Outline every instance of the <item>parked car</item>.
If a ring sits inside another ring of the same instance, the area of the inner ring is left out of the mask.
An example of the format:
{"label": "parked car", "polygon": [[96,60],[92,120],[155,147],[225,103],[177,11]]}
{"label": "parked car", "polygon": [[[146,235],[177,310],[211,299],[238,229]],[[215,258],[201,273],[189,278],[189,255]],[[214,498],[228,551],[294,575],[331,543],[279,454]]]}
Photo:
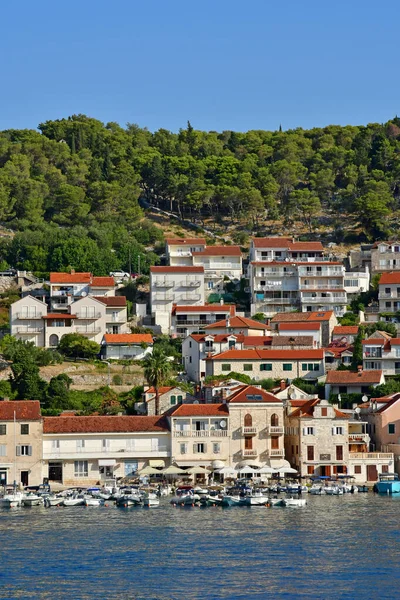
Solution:
{"label": "parked car", "polygon": [[116,270],[118,271],[110,272],[110,276],[114,277],[114,279],[119,280],[129,279],[130,276],[129,273],[125,272],[121,270]]}

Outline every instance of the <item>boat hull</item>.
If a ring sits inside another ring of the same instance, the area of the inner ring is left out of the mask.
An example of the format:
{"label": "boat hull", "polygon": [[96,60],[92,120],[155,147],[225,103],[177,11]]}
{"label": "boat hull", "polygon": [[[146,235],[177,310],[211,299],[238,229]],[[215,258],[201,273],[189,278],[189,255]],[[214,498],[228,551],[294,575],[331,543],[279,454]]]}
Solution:
{"label": "boat hull", "polygon": [[376,486],[378,493],[383,494],[400,494],[400,481],[395,480],[397,481],[380,481],[376,483]]}

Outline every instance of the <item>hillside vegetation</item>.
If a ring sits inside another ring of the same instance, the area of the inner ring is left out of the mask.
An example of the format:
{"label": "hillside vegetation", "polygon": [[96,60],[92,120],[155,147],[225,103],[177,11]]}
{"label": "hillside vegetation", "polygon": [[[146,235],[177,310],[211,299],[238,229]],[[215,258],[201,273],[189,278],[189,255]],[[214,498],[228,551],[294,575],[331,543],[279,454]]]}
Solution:
{"label": "hillside vegetation", "polygon": [[127,269],[131,258],[132,270],[136,270],[139,256],[144,273],[158,257],[151,252],[162,239],[162,231],[148,220],[140,207],[139,199],[201,224],[211,222],[222,228],[230,225],[242,232],[237,234],[239,243],[244,230],[258,234],[275,227],[278,232],[284,232],[300,221],[308,232],[325,227],[336,241],[385,237],[396,227],[400,193],[400,121],[397,117],[385,124],[371,124],[367,126],[332,126],[309,130],[298,129],[285,132],[251,131],[246,133],[197,131],[189,124],[177,134],[161,129],[154,133],[130,124],[123,128],[115,123],[104,124],[83,114],[40,124],[38,130],[8,130],[0,133],[0,224],[17,233],[13,236],[3,236],[0,245],[0,259],[6,264],[40,273],[72,267],[102,274],[117,268]]}

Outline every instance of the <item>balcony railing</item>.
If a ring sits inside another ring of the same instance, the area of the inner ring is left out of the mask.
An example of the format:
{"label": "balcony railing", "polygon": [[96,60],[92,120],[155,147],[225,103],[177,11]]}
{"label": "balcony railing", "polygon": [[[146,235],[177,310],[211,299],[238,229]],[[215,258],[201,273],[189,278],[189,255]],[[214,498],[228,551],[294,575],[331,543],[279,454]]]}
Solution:
{"label": "balcony railing", "polygon": [[301,299],[303,301],[301,302],[310,303],[326,303],[330,304],[335,303],[343,303],[347,302],[347,296],[345,295],[329,296],[322,296],[318,295],[314,296],[310,296],[310,297],[303,295]]}
{"label": "balcony railing", "polygon": [[52,308],[55,309],[64,309],[68,308],[69,305],[68,302],[62,302],[64,303],[56,302],[52,302]]}
{"label": "balcony railing", "polygon": [[302,291],[319,290],[321,291],[334,289],[343,290],[344,286],[343,284],[335,284],[333,285],[325,283],[323,284],[317,285],[315,284],[311,285],[301,284],[298,288]]}
{"label": "balcony railing", "polygon": [[389,293],[379,292],[379,299],[391,299],[389,298],[396,299],[400,299],[400,294],[393,292]]}
{"label": "balcony railing", "polygon": [[257,457],[258,455],[258,451],[255,449],[243,449],[242,452],[242,456],[245,457]]}
{"label": "balcony railing", "polygon": [[180,287],[196,288],[200,286],[201,284],[202,283],[198,280],[184,280],[180,281]]}
{"label": "balcony railing", "polygon": [[153,282],[153,286],[157,288],[173,288],[175,284],[173,281],[161,280],[156,280]]}
{"label": "balcony railing", "polygon": [[285,269],[287,270],[281,269],[273,269],[266,267],[263,272],[261,269],[256,269],[255,274],[256,277],[274,276],[283,277],[288,276],[292,276],[296,275],[296,271],[292,269]]}
{"label": "balcony railing", "polygon": [[15,332],[20,335],[36,335],[42,332],[44,328],[32,328],[22,327],[12,328],[13,334],[15,330]]}
{"label": "balcony railing", "polygon": [[183,300],[197,301],[201,299],[201,295],[196,293],[186,293],[181,296]]}
{"label": "balcony railing", "polygon": [[227,437],[228,433],[227,429],[221,430],[223,429],[214,429],[210,430],[173,430],[174,437],[194,437],[198,438],[213,437]]}
{"label": "balcony railing", "polygon": [[367,434],[362,433],[356,434],[358,433],[354,433],[348,435],[349,442],[369,443],[371,437]]}
{"label": "balcony railing", "polygon": [[257,427],[243,426],[242,430],[244,435],[256,435],[257,433]]}
{"label": "balcony railing", "polygon": [[93,314],[89,314],[82,312],[77,312],[76,315],[78,319],[87,320],[96,320],[102,317],[102,313],[98,312]]}
{"label": "balcony railing", "polygon": [[364,353],[364,357],[367,358],[382,358],[382,351],[380,350],[378,351],[365,351]]}
{"label": "balcony railing", "polygon": [[267,452],[270,457],[284,457],[284,449],[269,449]]}
{"label": "balcony railing", "polygon": [[173,294],[167,293],[155,293],[153,297],[151,298],[155,301],[166,301],[168,302],[173,300],[174,296]]}
{"label": "balcony railing", "polygon": [[393,460],[393,453],[370,452],[364,452],[366,453],[358,452],[350,452],[349,454],[349,458],[352,459],[360,460],[364,459],[371,460]]}
{"label": "balcony railing", "polygon": [[[179,320],[176,321],[176,327],[184,327],[188,325],[202,325],[204,326],[215,323],[215,320],[202,319],[198,318],[197,319],[193,319]],[[221,319],[223,318],[222,316]]]}
{"label": "balcony railing", "polygon": [[270,435],[273,434],[278,434],[280,435],[284,433],[284,427],[282,426],[269,426],[268,425],[267,430]]}
{"label": "balcony railing", "polygon": [[192,252],[190,251],[170,251],[169,254],[172,257],[188,257],[192,256]]}
{"label": "balcony railing", "polygon": [[101,328],[100,327],[90,328],[90,329],[82,327],[76,327],[75,329],[76,333],[78,333],[82,335],[86,335],[91,336],[95,335],[101,332]]}
{"label": "balcony railing", "polygon": [[20,313],[16,313],[16,318],[20,320],[27,320],[40,319],[44,316],[43,315],[42,313],[38,314],[29,314],[18,312]]}
{"label": "balcony railing", "polygon": [[344,269],[335,269],[324,267],[320,270],[313,268],[309,271],[303,267],[299,267],[298,272],[300,277],[336,277],[344,275]]}

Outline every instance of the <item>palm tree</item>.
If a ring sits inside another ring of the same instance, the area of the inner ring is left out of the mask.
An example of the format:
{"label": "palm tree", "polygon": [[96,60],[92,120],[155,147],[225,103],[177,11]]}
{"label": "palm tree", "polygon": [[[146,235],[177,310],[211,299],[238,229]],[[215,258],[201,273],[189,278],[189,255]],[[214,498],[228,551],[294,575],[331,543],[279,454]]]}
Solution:
{"label": "palm tree", "polygon": [[155,414],[159,416],[159,388],[167,379],[171,371],[171,366],[168,358],[162,350],[158,350],[155,346],[152,354],[148,354],[144,360],[144,375],[149,385],[154,387],[155,391]]}

